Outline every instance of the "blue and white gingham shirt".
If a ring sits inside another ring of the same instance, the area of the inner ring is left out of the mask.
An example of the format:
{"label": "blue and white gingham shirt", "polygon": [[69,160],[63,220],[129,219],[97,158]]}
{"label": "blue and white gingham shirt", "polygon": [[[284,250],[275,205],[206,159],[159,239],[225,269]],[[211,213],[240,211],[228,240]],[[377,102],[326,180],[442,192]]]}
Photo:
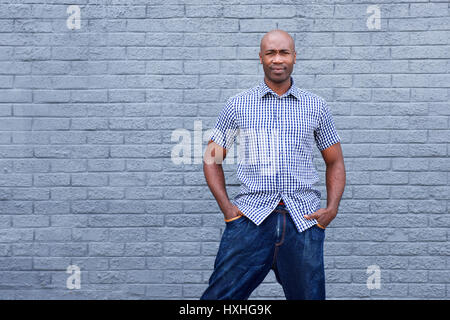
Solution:
{"label": "blue and white gingham shirt", "polygon": [[320,208],[321,192],[313,186],[319,179],[313,160],[313,148],[314,142],[321,151],[340,141],[329,107],[324,99],[316,95],[296,87],[291,76],[291,88],[280,97],[262,81],[259,85],[238,94],[229,99],[222,110],[209,139],[229,150],[237,139],[238,153],[237,176],[241,183],[240,192],[232,201],[246,217],[258,225],[271,213],[282,198],[299,232],[303,231],[316,224],[317,220],[306,220],[303,215],[313,213]]}

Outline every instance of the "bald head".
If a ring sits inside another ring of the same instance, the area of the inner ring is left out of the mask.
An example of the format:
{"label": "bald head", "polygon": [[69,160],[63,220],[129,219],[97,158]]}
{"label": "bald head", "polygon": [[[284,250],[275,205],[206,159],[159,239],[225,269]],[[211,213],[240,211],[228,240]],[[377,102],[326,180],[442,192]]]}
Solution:
{"label": "bald head", "polygon": [[271,49],[279,50],[283,49],[287,49],[295,51],[295,44],[294,40],[289,33],[283,30],[278,29],[274,29],[266,33],[262,38],[260,44],[260,51],[263,52],[266,50]]}

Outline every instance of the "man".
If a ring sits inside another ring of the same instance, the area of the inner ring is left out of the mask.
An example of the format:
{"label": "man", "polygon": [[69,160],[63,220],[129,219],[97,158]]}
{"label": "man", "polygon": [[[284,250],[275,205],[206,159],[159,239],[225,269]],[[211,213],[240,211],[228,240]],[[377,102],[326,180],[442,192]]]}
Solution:
{"label": "man", "polygon": [[[325,229],[336,216],[345,185],[345,170],[339,135],[336,131],[331,113],[325,101],[318,96],[296,87],[291,76],[296,59],[295,45],[291,36],[283,30],[271,30],[261,40],[259,57],[265,73],[264,80],[259,85],[229,99],[219,116],[204,157],[204,172],[207,183],[224,215],[226,224],[208,286],[200,299],[247,299],[253,291],[264,279],[272,268],[288,299],[325,299],[325,281],[323,259],[323,244]],[[240,138],[242,158],[238,162],[237,175],[241,182],[240,192],[232,203],[228,198],[223,170],[221,164],[237,136]],[[313,164],[313,151],[314,141],[320,151],[326,164],[327,208],[320,208],[320,192],[312,186],[320,179]]]}

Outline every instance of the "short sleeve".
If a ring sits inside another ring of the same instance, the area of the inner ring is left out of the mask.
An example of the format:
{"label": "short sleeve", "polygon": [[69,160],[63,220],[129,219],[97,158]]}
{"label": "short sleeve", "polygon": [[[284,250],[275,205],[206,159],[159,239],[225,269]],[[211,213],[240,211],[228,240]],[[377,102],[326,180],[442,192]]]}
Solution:
{"label": "short sleeve", "polygon": [[215,125],[210,136],[210,139],[225,149],[229,149],[233,145],[237,132],[238,127],[237,124],[233,101],[230,99],[221,111],[219,115]]}
{"label": "short sleeve", "polygon": [[331,111],[325,102],[324,104],[323,102],[321,114],[318,126],[314,132],[316,143],[319,150],[321,151],[337,143],[341,140],[336,130]]}

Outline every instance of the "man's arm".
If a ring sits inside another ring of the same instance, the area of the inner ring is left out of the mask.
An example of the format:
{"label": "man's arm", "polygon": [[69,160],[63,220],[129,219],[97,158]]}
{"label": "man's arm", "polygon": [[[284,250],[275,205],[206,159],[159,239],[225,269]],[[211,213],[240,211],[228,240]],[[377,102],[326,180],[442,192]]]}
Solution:
{"label": "man's arm", "polygon": [[341,146],[339,142],[321,152],[324,160],[326,164],[326,177],[327,199],[327,208],[331,208],[338,211],[338,207],[344,190],[346,181],[346,177],[344,161]]}
{"label": "man's arm", "polygon": [[326,164],[326,177],[327,199],[327,208],[322,208],[312,214],[304,216],[307,219],[317,219],[319,225],[325,228],[336,216],[338,211],[338,207],[345,187],[346,179],[344,160],[340,143],[339,142],[321,151],[324,160]]}
{"label": "man's arm", "polygon": [[204,157],[203,168],[204,173],[208,186],[215,198],[220,208],[224,215],[225,220],[231,219],[241,214],[238,208],[229,200],[226,189],[225,180],[222,163],[226,156],[226,149],[212,141],[209,141]]}

